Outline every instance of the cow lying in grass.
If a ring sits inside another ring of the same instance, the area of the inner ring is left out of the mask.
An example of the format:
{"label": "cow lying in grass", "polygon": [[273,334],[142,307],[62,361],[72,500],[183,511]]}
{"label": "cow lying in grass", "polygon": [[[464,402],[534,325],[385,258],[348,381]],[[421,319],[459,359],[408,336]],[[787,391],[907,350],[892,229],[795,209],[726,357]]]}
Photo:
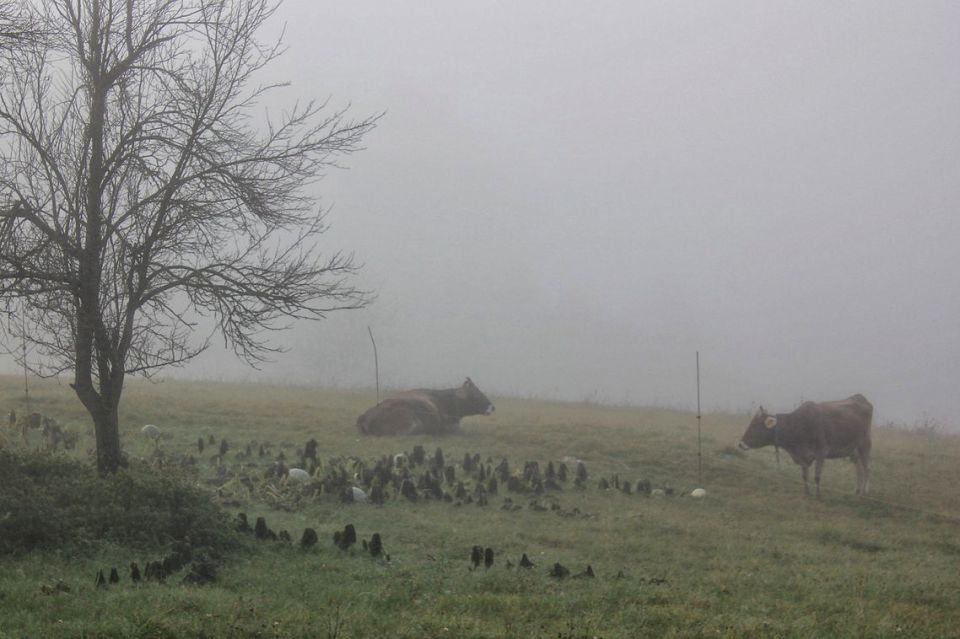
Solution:
{"label": "cow lying in grass", "polygon": [[383,401],[363,413],[357,420],[357,428],[365,435],[390,435],[445,434],[458,431],[461,417],[481,414],[488,415],[494,411],[494,406],[469,378],[458,388],[439,390],[418,389],[404,392]]}

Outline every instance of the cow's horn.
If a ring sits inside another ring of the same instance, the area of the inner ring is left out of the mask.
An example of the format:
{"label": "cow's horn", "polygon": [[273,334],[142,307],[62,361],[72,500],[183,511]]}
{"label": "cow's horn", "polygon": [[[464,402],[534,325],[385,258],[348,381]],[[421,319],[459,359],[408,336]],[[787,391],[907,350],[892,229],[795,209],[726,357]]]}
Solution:
{"label": "cow's horn", "polygon": [[772,416],[768,416],[765,420],[765,424],[768,429],[771,429],[776,426],[777,422],[777,421],[776,417]]}

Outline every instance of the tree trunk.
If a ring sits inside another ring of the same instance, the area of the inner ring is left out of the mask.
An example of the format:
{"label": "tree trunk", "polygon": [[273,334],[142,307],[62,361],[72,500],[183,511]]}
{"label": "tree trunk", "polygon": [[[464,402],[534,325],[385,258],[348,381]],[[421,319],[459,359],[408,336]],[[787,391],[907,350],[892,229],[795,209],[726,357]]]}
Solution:
{"label": "tree trunk", "polygon": [[[109,346],[104,338],[100,293],[103,274],[102,250],[103,242],[102,232],[103,216],[102,203],[104,183],[104,128],[106,119],[108,84],[104,76],[101,23],[102,19],[100,0],[93,0],[91,7],[92,16],[88,44],[88,57],[85,61],[89,102],[89,154],[87,170],[85,224],[84,240],[79,257],[79,279],[75,374],[76,392],[93,419],[96,439],[98,472],[102,476],[116,472],[122,462],[120,448],[118,411],[120,392],[114,393],[110,385]],[[96,363],[99,370],[99,392],[95,389],[92,372]]]}
{"label": "tree trunk", "polygon": [[125,465],[121,452],[119,433],[119,422],[117,406],[111,408],[105,407],[90,412],[94,423],[96,443],[97,465],[98,472],[102,477],[115,472],[121,467]]}
{"label": "tree trunk", "polygon": [[112,474],[125,464],[121,452],[119,432],[119,401],[123,384],[122,380],[114,380],[115,384],[114,388],[107,388],[98,393],[89,376],[78,376],[77,381],[71,385],[90,415],[94,425],[98,473],[102,476]]}

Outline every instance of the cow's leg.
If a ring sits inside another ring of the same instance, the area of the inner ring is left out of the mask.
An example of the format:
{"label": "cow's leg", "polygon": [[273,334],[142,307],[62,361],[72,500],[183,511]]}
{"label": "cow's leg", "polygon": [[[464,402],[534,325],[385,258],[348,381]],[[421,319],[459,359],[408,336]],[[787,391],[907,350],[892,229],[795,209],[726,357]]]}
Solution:
{"label": "cow's leg", "polygon": [[418,417],[415,413],[411,413],[409,420],[409,425],[405,435],[415,435],[424,434],[424,424]]}
{"label": "cow's leg", "polygon": [[441,424],[442,434],[456,434],[461,432],[459,419],[447,417],[448,418],[443,419]]}
{"label": "cow's leg", "polygon": [[802,478],[803,478],[805,495],[810,497],[810,492],[809,488],[808,479],[809,464],[804,464],[800,464],[801,468]]}
{"label": "cow's leg", "polygon": [[860,494],[865,496],[869,491],[870,470],[869,466],[871,454],[871,443],[868,441],[859,448],[858,455],[863,471],[863,476]]}
{"label": "cow's leg", "polygon": [[822,469],[826,455],[818,451],[815,462],[815,475],[816,493],[816,497],[820,499],[821,493],[820,489]]}
{"label": "cow's leg", "polygon": [[850,458],[851,462],[855,465],[856,473],[856,494],[858,495],[862,494],[863,480],[864,482],[863,476],[864,472],[861,458],[858,452],[855,451],[853,455]]}

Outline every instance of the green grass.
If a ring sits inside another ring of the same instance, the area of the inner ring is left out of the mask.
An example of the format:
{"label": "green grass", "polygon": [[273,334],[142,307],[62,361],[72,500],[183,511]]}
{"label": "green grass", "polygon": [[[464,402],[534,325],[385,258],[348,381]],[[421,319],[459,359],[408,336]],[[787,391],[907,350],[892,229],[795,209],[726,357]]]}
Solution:
{"label": "green grass", "polygon": [[[462,435],[440,438],[361,439],[353,426],[357,415],[373,402],[372,393],[254,385],[173,382],[128,384],[121,418],[124,449],[133,459],[153,460],[153,447],[138,431],[145,422],[160,426],[166,473],[180,475],[251,517],[264,516],[273,530],[288,529],[296,542],[305,527],[316,528],[321,541],[314,549],[248,540],[229,554],[214,586],[182,587],[177,579],[134,587],[126,580],[102,592],[93,588],[96,569],[147,559],[150,549],[124,547],[108,540],[82,553],[52,549],[0,557],[0,637],[573,637],[816,637],[960,637],[960,437],[875,428],[872,498],[855,498],[853,465],[839,460],[826,463],[822,500],[804,498],[798,469],[783,455],[778,469],[772,448],[743,454],[731,449],[746,426],[747,416],[704,415],[703,501],[684,496],[697,485],[696,419],[691,415],[667,410],[495,398],[495,416],[465,419]],[[342,504],[332,495],[295,498],[292,490],[279,485],[273,498],[261,482],[252,494],[233,481],[216,493],[215,445],[198,458],[196,470],[179,470],[173,459],[195,453],[198,436],[229,440],[226,471],[261,477],[271,460],[238,457],[248,442],[270,443],[290,459],[309,437],[317,438],[321,458],[375,458],[423,445],[429,453],[442,446],[448,463],[460,461],[466,451],[521,469],[525,460],[583,459],[590,475],[586,490],[565,489],[538,499],[581,517],[529,509],[530,496],[499,494],[487,505],[390,500],[384,505]],[[32,407],[82,432],[76,458],[90,460],[92,441],[81,406],[66,385],[35,382],[31,388]],[[332,544],[332,534],[352,522],[363,539],[379,531],[391,561],[374,560],[359,549],[343,552]],[[676,497],[653,498],[597,488],[598,479],[613,476],[676,489]],[[0,377],[0,410],[22,409],[22,379]],[[491,570],[468,571],[472,545],[492,546],[498,558]],[[577,573],[592,564],[597,579],[554,579],[546,574],[555,561]],[[524,553],[537,565],[531,570],[506,569]],[[46,594],[60,578],[70,591]],[[8,449],[20,445],[10,432],[4,432]],[[521,510],[501,509],[507,495]]]}

